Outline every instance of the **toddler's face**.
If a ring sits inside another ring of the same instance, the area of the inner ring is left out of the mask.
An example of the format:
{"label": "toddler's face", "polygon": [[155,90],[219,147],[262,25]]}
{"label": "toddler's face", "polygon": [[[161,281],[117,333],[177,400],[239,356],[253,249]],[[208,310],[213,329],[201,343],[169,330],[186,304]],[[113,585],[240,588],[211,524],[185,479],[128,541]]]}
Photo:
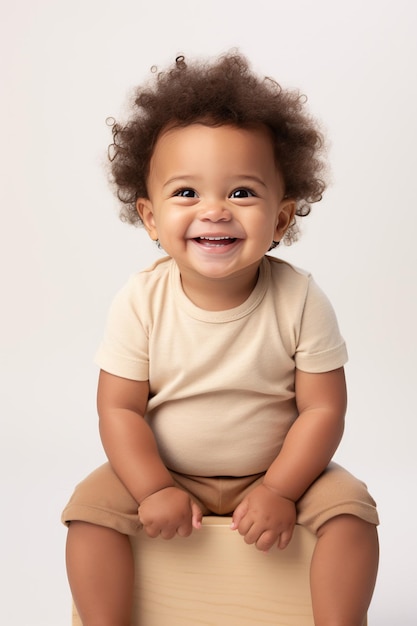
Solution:
{"label": "toddler's face", "polygon": [[284,183],[275,162],[272,142],[266,129],[244,129],[228,125],[212,127],[197,123],[184,127],[176,127],[164,132],[157,141],[151,161],[148,182],[149,199],[140,199],[136,207],[150,236],[159,240],[163,248],[178,264],[184,281],[188,278],[222,279],[256,273],[261,259],[274,240],[280,240],[293,217],[295,202],[284,198]]}

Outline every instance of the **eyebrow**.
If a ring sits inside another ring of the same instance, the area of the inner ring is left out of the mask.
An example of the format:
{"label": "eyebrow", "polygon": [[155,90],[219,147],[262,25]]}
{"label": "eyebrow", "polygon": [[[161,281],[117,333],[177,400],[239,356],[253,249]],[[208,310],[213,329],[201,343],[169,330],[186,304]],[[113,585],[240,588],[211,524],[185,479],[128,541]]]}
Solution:
{"label": "eyebrow", "polygon": [[185,175],[176,175],[172,177],[165,182],[163,183],[163,187],[176,183],[178,183],[181,181],[194,181],[199,177],[183,174]]}
{"label": "eyebrow", "polygon": [[[268,186],[262,179],[255,175],[241,174],[243,175],[237,175],[232,177],[232,181],[236,181],[235,184],[244,184],[244,182],[254,182],[259,184],[264,187]],[[183,174],[179,175],[176,175],[167,180],[163,185],[163,187],[169,186],[169,185],[183,181],[187,181],[194,182],[200,178],[199,176]]]}

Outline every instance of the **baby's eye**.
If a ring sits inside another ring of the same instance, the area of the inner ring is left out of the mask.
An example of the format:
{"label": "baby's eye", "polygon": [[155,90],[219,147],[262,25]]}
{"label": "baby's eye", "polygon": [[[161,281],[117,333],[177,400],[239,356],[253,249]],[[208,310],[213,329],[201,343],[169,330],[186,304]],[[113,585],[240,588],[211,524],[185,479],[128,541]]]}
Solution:
{"label": "baby's eye", "polygon": [[178,190],[172,195],[179,197],[189,198],[193,198],[197,197],[197,194],[193,189],[189,188],[183,188]]}
{"label": "baby's eye", "polygon": [[238,199],[251,197],[255,196],[255,194],[251,189],[245,188],[238,188],[231,193],[230,196],[232,198]]}

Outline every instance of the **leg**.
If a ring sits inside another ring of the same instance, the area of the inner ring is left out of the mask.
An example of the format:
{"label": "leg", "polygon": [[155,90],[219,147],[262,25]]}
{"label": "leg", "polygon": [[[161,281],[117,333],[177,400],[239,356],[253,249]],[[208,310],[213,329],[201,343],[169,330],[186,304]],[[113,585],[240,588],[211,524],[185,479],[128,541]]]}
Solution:
{"label": "leg", "polygon": [[314,618],[316,626],[363,626],[372,596],[377,574],[379,552],[376,526],[352,515],[339,515],[324,523],[319,529],[317,535],[318,540],[313,556],[311,568],[311,586]]}
{"label": "leg", "polygon": [[133,600],[134,568],[133,556],[128,536],[108,528],[84,522],[74,521],[69,525],[67,544],[67,565],[68,577],[74,601],[84,626],[130,626]]}

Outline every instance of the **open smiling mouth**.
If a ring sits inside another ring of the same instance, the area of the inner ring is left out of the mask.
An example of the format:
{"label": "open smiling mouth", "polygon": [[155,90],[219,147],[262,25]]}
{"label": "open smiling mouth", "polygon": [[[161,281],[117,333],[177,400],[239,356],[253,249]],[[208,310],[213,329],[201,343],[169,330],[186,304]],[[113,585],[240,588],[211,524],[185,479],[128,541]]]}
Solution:
{"label": "open smiling mouth", "polygon": [[238,238],[229,237],[226,236],[222,237],[198,237],[194,238],[195,242],[201,245],[204,245],[208,247],[222,247],[230,245],[236,242]]}

